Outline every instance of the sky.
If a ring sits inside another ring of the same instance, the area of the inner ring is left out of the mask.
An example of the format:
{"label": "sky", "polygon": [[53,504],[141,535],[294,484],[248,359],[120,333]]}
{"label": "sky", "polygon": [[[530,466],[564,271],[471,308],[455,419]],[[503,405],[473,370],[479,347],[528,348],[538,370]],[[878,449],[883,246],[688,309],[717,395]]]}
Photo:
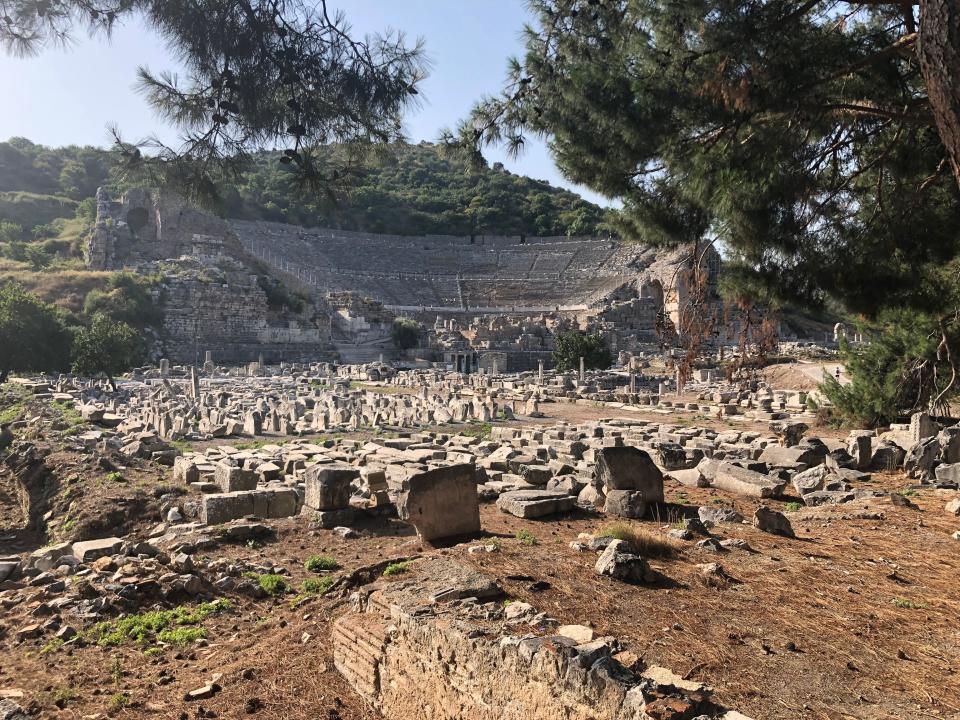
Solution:
{"label": "sky", "polygon": [[[155,71],[177,69],[164,44],[142,23],[132,18],[107,41],[101,38],[89,40],[81,29],[70,48],[51,48],[30,59],[15,58],[0,52],[0,97],[7,101],[0,111],[0,140],[20,135],[40,144],[55,146],[71,144],[105,146],[110,144],[109,126],[115,123],[126,140],[137,140],[153,134],[168,142],[176,139],[175,131],[160,121],[133,88],[137,66],[144,65]],[[508,57],[522,54],[521,28],[529,16],[524,0],[486,0],[483,4],[466,0],[332,0],[331,6],[342,8],[357,34],[381,32],[389,28],[403,32],[412,40],[423,38],[432,73],[420,87],[421,107],[411,109],[406,119],[406,133],[412,142],[437,140],[443,128],[453,128],[481,95],[497,93],[505,76]],[[522,155],[516,161],[493,149],[486,153],[489,162],[500,161],[511,171],[568,188],[594,202],[610,205],[609,200],[563,180],[543,142],[530,138]]]}

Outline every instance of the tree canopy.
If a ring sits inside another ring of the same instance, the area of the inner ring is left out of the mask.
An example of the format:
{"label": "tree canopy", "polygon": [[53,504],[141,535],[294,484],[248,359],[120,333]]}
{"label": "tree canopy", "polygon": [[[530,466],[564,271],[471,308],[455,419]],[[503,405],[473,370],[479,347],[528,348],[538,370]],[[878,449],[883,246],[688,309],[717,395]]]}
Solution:
{"label": "tree canopy", "polygon": [[216,2],[193,0],[0,0],[0,46],[16,56],[30,56],[54,44],[64,44],[79,27],[104,38],[119,24],[139,15],[167,44],[185,71],[181,76],[138,68],[138,88],[158,114],[181,131],[181,145],[171,148],[154,138],[138,145],[124,142],[118,129],[115,134],[128,174],[174,184],[194,200],[211,200],[219,183],[245,164],[252,149],[277,146],[284,149],[279,160],[295,170],[302,184],[315,189],[337,184],[338,168],[317,163],[315,148],[335,141],[356,147],[399,140],[403,111],[415,100],[426,69],[420,42],[411,43],[397,32],[356,38],[343,13],[330,13],[326,0],[224,0]]}
{"label": "tree canopy", "polygon": [[557,371],[563,371],[579,369],[580,358],[584,357],[584,367],[590,369],[606,369],[612,364],[612,357],[609,349],[604,339],[599,333],[589,334],[579,331],[572,331],[557,336],[553,358]]}
{"label": "tree canopy", "polygon": [[478,150],[486,143],[504,143],[519,150],[527,132],[545,136],[565,176],[624,202],[620,220],[627,236],[660,243],[721,241],[728,251],[727,273],[786,299],[819,302],[829,293],[840,296],[851,311],[872,314],[884,307],[909,306],[937,312],[956,281],[960,198],[917,53],[917,18],[909,3],[763,2],[756,0],[685,0],[671,3],[625,0],[533,0],[536,23],[527,30],[525,58],[515,61],[503,96],[483,100],[457,133],[460,146]]}
{"label": "tree canopy", "polygon": [[43,302],[13,282],[0,286],[0,382],[4,382],[10,372],[41,372],[66,370],[69,364],[71,335],[57,309]]}
{"label": "tree canopy", "polygon": [[126,323],[114,320],[101,313],[94,316],[88,328],[80,328],[74,337],[72,349],[72,371],[77,374],[90,376],[100,374],[106,375],[111,385],[115,389],[113,376],[130,369],[142,360],[144,348],[140,336],[135,329]]}
{"label": "tree canopy", "polygon": [[[758,0],[531,0],[535,20],[526,31],[526,54],[513,62],[502,94],[482,99],[447,142],[477,158],[487,144],[504,144],[519,153],[528,134],[544,136],[565,176],[624,203],[617,220],[623,236],[657,244],[720,243],[725,249],[724,287],[730,298],[799,303],[814,308],[834,298],[848,311],[871,320],[888,311],[906,310],[924,343],[907,343],[914,351],[932,344],[938,377],[947,383],[921,382],[920,406],[956,386],[960,340],[960,188],[960,4],[955,0],[925,0],[921,3]],[[898,371],[904,379],[923,358],[913,355]]]}

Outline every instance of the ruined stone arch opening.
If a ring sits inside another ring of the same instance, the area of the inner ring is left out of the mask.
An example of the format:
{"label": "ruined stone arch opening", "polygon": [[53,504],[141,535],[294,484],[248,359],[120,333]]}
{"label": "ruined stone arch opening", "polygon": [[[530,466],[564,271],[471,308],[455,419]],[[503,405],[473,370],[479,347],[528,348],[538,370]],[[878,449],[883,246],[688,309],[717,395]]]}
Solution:
{"label": "ruined stone arch opening", "polygon": [[665,300],[664,290],[661,281],[657,279],[653,279],[643,284],[640,295],[642,297],[651,298],[658,310],[664,306]]}
{"label": "ruined stone arch opening", "polygon": [[125,220],[128,226],[133,233],[137,233],[148,225],[149,217],[147,209],[142,207],[134,207],[127,212]]}

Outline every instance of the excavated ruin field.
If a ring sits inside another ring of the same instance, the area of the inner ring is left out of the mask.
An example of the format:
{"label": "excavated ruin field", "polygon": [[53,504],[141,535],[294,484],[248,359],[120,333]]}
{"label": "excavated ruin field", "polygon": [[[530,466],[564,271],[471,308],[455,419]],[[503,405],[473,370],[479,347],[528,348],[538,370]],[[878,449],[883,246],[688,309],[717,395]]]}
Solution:
{"label": "excavated ruin field", "polygon": [[[525,520],[503,513],[493,504],[480,505],[484,537],[442,549],[421,545],[411,525],[385,516],[356,523],[357,537],[345,538],[329,530],[311,529],[308,515],[262,522],[271,531],[246,540],[222,539],[195,552],[198,562],[272,570],[283,575],[292,591],[274,598],[228,591],[162,602],[157,597],[137,600],[125,610],[140,613],[177,606],[192,608],[204,597],[228,599],[231,607],[203,620],[204,639],[154,652],[130,639],[111,646],[90,642],[58,645],[48,632],[22,637],[23,628],[49,620],[44,604],[58,595],[0,582],[0,700],[10,697],[34,717],[79,719],[108,717],[345,719],[378,717],[333,667],[332,621],[347,611],[349,592],[380,575],[386,560],[441,555],[471,565],[495,578],[510,600],[527,602],[564,624],[591,625],[599,636],[613,635],[647,665],[661,665],[713,688],[716,701],[758,720],[960,718],[960,604],[956,520],[944,513],[944,503],[957,493],[926,489],[904,491],[912,482],[899,472],[876,473],[866,487],[894,494],[837,506],[796,509],[795,497],[763,502],[788,514],[798,537],[791,539],[764,533],[749,524],[722,524],[710,530],[716,539],[741,538],[749,545],[717,552],[678,540],[676,556],[649,560],[661,579],[649,585],[628,584],[595,574],[596,553],[570,547],[581,533],[599,534],[610,519],[582,510],[541,520]],[[73,477],[70,492],[82,516],[110,512],[164,482],[168,469],[147,466],[123,470],[129,480],[116,490],[105,485],[106,470],[90,467],[89,456],[60,450],[53,456],[60,475]],[[750,519],[760,501],[712,488],[688,488],[668,479],[658,520],[626,521],[662,537],[701,506],[724,505]],[[17,494],[8,476],[0,501],[2,555],[33,550],[43,539],[24,530],[25,520],[10,503]],[[547,425],[563,418],[576,422],[612,416],[610,407],[545,403]],[[123,519],[127,540],[144,540],[161,516],[149,502]],[[297,595],[303,580],[347,577],[373,565],[369,576],[341,584],[328,595]],[[57,412],[48,412],[32,434],[55,447]],[[332,572],[308,572],[303,564],[312,555],[331,555],[340,566]],[[186,699],[186,693],[215,682],[209,697]],[[705,577],[701,565],[719,562],[723,573]],[[391,582],[417,577],[415,561]],[[495,552],[468,553],[477,544],[496,544]],[[543,633],[543,628],[519,627],[514,632]],[[72,622],[82,634],[91,627]],[[29,413],[45,413],[34,403]],[[731,421],[716,421],[725,430]]]}

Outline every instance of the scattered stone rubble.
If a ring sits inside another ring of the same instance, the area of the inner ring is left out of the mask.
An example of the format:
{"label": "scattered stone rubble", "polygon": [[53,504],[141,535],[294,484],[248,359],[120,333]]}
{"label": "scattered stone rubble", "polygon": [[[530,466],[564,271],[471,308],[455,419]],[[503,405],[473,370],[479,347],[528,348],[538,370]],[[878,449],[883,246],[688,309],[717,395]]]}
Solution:
{"label": "scattered stone rubble", "polygon": [[[712,701],[710,687],[682,679],[664,667],[646,666],[615,637],[595,637],[592,629],[584,625],[563,625],[524,602],[503,603],[504,593],[491,578],[445,557],[417,561],[412,578],[397,582],[383,580],[359,589],[352,597],[353,610],[337,619],[333,629],[334,663],[358,693],[375,707],[395,717],[414,718],[442,717],[452,720],[487,720],[541,718],[545,720],[637,720],[655,718],[694,718],[698,720],[750,720],[738,712],[725,710]],[[613,541],[603,555],[616,550],[618,541]]]}

